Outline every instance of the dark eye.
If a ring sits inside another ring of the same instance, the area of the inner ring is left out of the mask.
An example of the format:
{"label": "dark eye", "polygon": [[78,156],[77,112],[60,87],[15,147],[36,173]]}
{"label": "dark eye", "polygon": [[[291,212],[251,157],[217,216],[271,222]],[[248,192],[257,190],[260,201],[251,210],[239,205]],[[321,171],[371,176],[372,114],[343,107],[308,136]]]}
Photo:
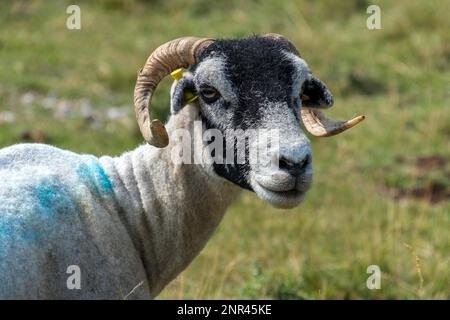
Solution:
{"label": "dark eye", "polygon": [[212,103],[216,101],[220,96],[220,94],[215,88],[208,86],[209,87],[205,87],[201,88],[199,92],[202,99],[207,103]]}

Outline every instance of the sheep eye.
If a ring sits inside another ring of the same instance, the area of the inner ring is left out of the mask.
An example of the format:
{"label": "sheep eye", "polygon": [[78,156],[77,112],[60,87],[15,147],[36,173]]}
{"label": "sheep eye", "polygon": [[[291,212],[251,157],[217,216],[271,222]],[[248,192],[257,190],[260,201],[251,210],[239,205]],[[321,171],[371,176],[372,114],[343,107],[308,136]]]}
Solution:
{"label": "sheep eye", "polygon": [[200,95],[203,100],[208,103],[212,103],[216,101],[220,96],[220,94],[215,88],[211,87],[204,87],[200,89]]}

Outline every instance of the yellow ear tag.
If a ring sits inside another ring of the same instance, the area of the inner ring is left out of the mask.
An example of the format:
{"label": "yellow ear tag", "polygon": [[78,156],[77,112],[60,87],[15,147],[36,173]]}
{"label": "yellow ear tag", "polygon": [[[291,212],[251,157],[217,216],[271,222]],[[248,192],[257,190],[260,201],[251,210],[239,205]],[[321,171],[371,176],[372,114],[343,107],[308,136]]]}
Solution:
{"label": "yellow ear tag", "polygon": [[[193,93],[189,91],[185,91],[184,94],[184,100],[186,103],[190,103],[196,100],[197,100],[198,97],[193,94]],[[177,81],[181,80],[182,77],[184,73],[184,69],[180,68],[175,70],[171,73],[172,78]]]}
{"label": "yellow ear tag", "polygon": [[177,69],[172,72],[171,73],[172,78],[177,81],[178,81],[182,78],[184,71],[182,68],[178,68],[180,69]]}

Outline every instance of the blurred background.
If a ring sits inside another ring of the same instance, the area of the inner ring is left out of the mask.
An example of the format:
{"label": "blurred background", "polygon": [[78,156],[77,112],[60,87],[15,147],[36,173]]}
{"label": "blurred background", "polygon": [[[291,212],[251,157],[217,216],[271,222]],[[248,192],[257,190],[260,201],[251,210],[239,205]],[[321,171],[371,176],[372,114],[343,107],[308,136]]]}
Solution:
{"label": "blurred background", "polygon": [[[232,1],[189,0],[9,1],[0,2],[0,148],[25,141],[43,142],[82,153],[118,155],[143,143],[133,115],[132,99],[136,73],[154,48],[176,37],[191,35],[219,38],[241,37],[272,32],[283,34],[295,44],[316,75],[325,81],[334,94],[335,106],[326,113],[337,118],[348,118],[360,114],[367,114],[367,120],[355,129],[333,138],[311,138],[314,151],[314,185],[306,199],[298,208],[286,211],[274,209],[248,192],[232,207],[207,247],[186,270],[163,291],[159,298],[310,299],[348,298],[363,299],[450,299],[450,105],[450,1],[314,1],[302,0],[288,1],[266,0]],[[168,112],[170,79],[166,79],[158,89],[153,105],[158,117],[165,118]],[[366,285],[368,265],[378,265],[382,271],[381,290],[369,290]],[[81,30],[68,30],[66,7],[75,3],[81,8]],[[371,3],[381,7],[381,30],[368,30],[366,9]]]}

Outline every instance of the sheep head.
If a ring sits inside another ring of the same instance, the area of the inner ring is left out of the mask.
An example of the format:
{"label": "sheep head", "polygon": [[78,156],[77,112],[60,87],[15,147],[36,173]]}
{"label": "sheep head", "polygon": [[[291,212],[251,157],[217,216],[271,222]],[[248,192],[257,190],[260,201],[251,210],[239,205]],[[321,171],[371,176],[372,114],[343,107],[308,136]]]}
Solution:
{"label": "sheep head", "polygon": [[216,129],[223,133],[225,143],[230,139],[229,130],[270,129],[280,129],[280,144],[277,148],[278,167],[269,169],[248,162],[238,164],[213,163],[214,170],[217,174],[242,187],[256,192],[260,197],[277,207],[288,208],[297,205],[311,186],[312,179],[311,149],[309,140],[300,128],[301,121],[310,133],[316,136],[331,136],[345,131],[363,120],[363,115],[347,121],[335,121],[329,118],[320,110],[331,107],[333,103],[333,96],[324,83],[312,74],[308,66],[292,43],[282,36],[273,34],[238,40],[217,40],[189,37],[173,40],[157,48],[148,59],[143,69],[139,72],[135,90],[135,107],[138,123],[145,139],[148,143],[157,147],[164,147],[168,145],[169,139],[164,125],[158,120],[151,120],[150,115],[152,94],[161,79],[176,69],[183,68],[188,70],[179,81],[175,82],[172,91],[171,112],[176,113],[186,104],[185,93],[189,91],[198,96],[197,104],[205,129]]}

